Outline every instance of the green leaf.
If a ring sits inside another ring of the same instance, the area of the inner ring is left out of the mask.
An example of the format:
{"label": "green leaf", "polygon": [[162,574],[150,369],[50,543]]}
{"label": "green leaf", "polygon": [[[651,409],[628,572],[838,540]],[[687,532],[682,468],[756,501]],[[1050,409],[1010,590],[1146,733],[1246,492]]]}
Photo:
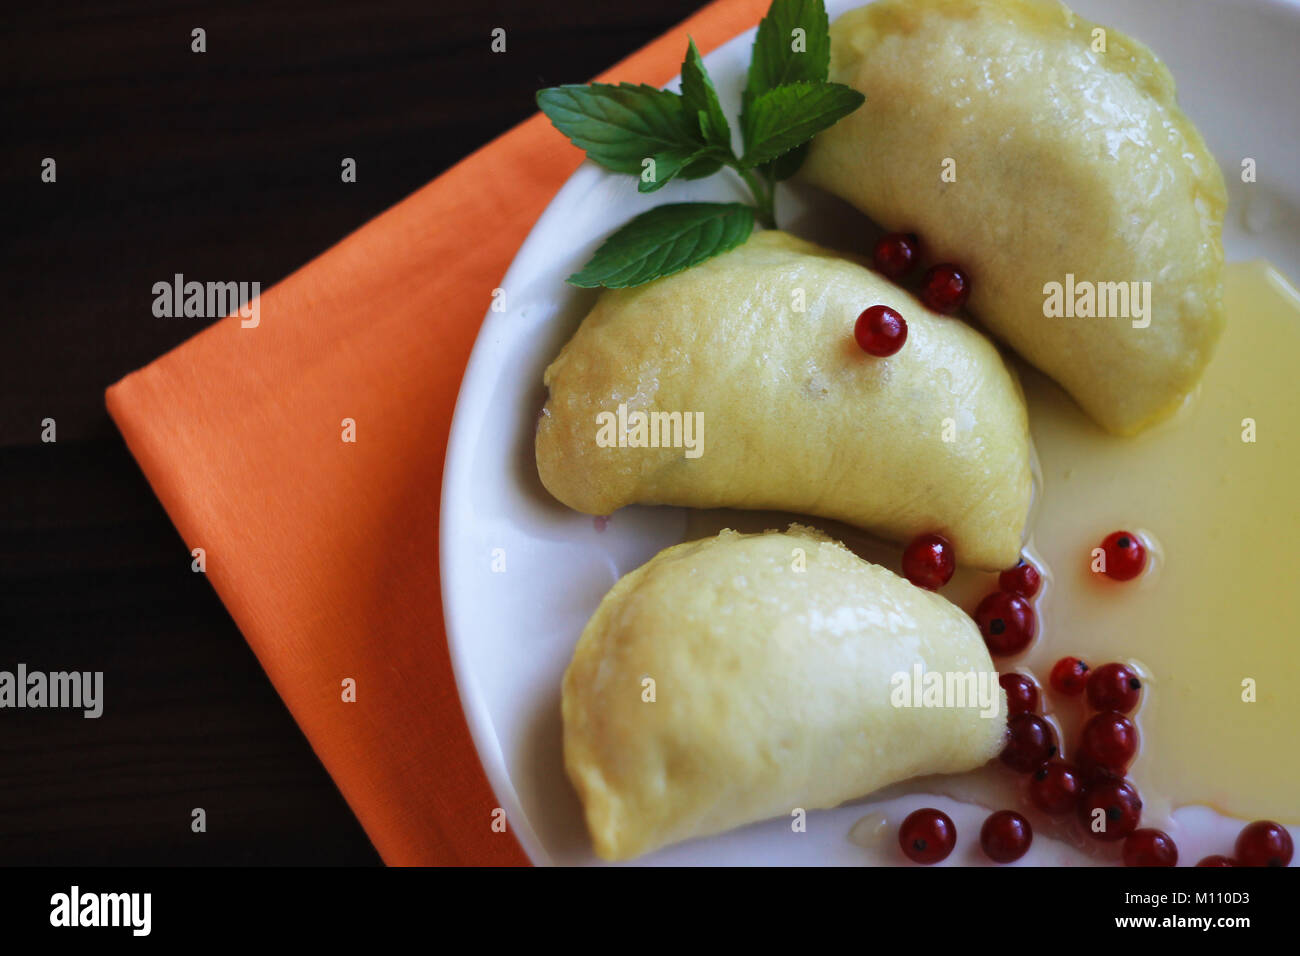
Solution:
{"label": "green leaf", "polygon": [[744,119],[746,150],[741,164],[751,167],[767,163],[803,144],[861,105],[866,98],[859,92],[842,84],[799,82],[770,90],[756,97]]}
{"label": "green leaf", "polygon": [[712,158],[704,158],[695,161],[686,166],[679,175],[684,179],[690,180],[704,178],[717,172],[725,165],[721,160]]}
{"label": "green leaf", "polygon": [[823,82],[828,79],[830,54],[829,23],[823,0],[774,0],[767,14],[760,23],[754,43],[742,108],[742,127],[751,102],[776,87],[797,82]]}
{"label": "green leaf", "polygon": [[[829,23],[823,0],[774,0],[756,35],[746,88],[742,100],[742,131],[746,136],[746,149],[752,148],[748,132],[753,101],[763,94],[782,85],[801,82],[822,83],[828,79],[830,54]],[[798,171],[807,153],[807,146],[788,151],[759,171],[772,182],[788,179]],[[802,30],[802,50],[796,49],[801,43],[795,30]]]}
{"label": "green leaf", "polygon": [[[677,176],[712,154],[707,148],[689,154],[678,152],[665,152],[652,157],[654,161],[655,179],[646,180],[644,170],[639,178],[638,191],[644,193],[657,191]],[[714,173],[720,165],[709,171]]]}
{"label": "green leaf", "polygon": [[763,167],[774,181],[783,181],[793,176],[803,164],[809,150],[810,144],[806,143],[783,154]]}
{"label": "green leaf", "polygon": [[696,117],[704,141],[730,153],[731,147],[730,129],[715,89],[693,40],[688,38],[688,49],[682,68],[682,101],[688,116]]}
{"label": "green leaf", "polygon": [[664,153],[690,154],[707,144],[700,133],[696,114],[686,112],[680,95],[645,85],[593,83],[589,85],[568,85],[541,90],[537,95],[538,106],[556,127],[595,162],[616,172],[640,174],[643,160]]}
{"label": "green leaf", "polygon": [[754,207],[739,203],[680,203],[658,206],[634,218],[607,239],[583,269],[568,278],[569,283],[582,287],[628,288],[678,272],[738,246],[751,234],[754,221]]}
{"label": "green leaf", "polygon": [[[729,145],[704,152],[701,158],[696,159],[683,168],[680,174],[683,179],[697,179],[706,177],[717,172],[726,164],[735,162],[735,158],[729,146],[730,134],[728,129],[725,134]],[[707,140],[716,134],[706,111],[698,111],[700,129]]]}

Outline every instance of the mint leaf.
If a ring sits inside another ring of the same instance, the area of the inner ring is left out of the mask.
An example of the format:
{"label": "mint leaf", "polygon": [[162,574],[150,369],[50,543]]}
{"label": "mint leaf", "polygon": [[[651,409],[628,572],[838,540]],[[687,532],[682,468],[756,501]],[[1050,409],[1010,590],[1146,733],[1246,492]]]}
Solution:
{"label": "mint leaf", "polygon": [[754,207],[739,203],[680,203],[658,206],[636,217],[606,239],[586,266],[566,280],[571,284],[582,287],[628,288],[678,272],[738,246],[751,234],[754,221]]}
{"label": "mint leaf", "polygon": [[773,181],[782,181],[790,178],[797,172],[802,165],[809,151],[810,143],[805,143],[800,146],[781,155],[771,162],[762,167]]}
{"label": "mint leaf", "polygon": [[693,40],[688,38],[688,49],[682,68],[682,99],[687,115],[696,118],[704,141],[730,153],[731,147],[730,129],[715,89]]}
{"label": "mint leaf", "polygon": [[664,153],[690,154],[706,145],[699,130],[697,114],[685,111],[680,95],[645,85],[593,83],[589,85],[568,85],[541,90],[537,95],[538,106],[558,129],[595,162],[615,172],[641,174],[643,160]]}
{"label": "mint leaf", "polygon": [[683,169],[679,175],[684,179],[690,180],[704,178],[717,172],[724,166],[723,160],[712,158],[703,158],[692,162]]}
{"label": "mint leaf", "polygon": [[717,138],[725,138],[727,144],[706,153],[705,158],[696,159],[684,168],[680,174],[684,179],[694,179],[703,178],[718,172],[724,165],[733,164],[737,161],[730,147],[730,131],[725,125],[725,115],[722,119],[723,129],[721,135],[717,130],[716,121],[710,120],[707,112],[699,110],[698,114],[701,132],[706,140],[713,141]]}
{"label": "mint leaf", "polygon": [[828,79],[830,54],[829,23],[823,0],[774,0],[766,16],[760,23],[753,46],[744,99],[745,113],[751,100],[779,86],[799,82],[824,82]]}
{"label": "mint leaf", "polygon": [[829,127],[862,104],[866,98],[860,92],[844,85],[803,81],[774,88],[756,97],[743,119],[746,147],[742,165],[752,167],[767,163],[805,143],[817,133]]}
{"label": "mint leaf", "polygon": [[[781,85],[806,81],[816,83],[825,82],[829,74],[830,46],[828,17],[822,0],[775,0],[761,23],[754,42],[746,89],[742,101],[742,132],[748,127],[752,101],[759,96]],[[806,145],[785,154],[760,171],[772,181],[786,180],[797,172],[808,152]],[[751,145],[746,138],[746,149]]]}
{"label": "mint leaf", "polygon": [[[643,169],[638,186],[638,191],[644,193],[657,191],[681,173],[683,175],[689,170],[705,169],[704,175],[709,175],[718,170],[722,164],[717,160],[708,158],[714,154],[711,149],[701,149],[688,154],[680,151],[660,153],[653,157],[654,163],[655,178],[647,180]],[[700,174],[694,171],[690,178],[698,178]]]}

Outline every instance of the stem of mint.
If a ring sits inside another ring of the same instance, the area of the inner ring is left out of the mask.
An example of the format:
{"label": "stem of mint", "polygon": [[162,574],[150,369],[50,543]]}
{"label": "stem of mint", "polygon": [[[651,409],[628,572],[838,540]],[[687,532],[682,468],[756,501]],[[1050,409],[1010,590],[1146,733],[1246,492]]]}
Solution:
{"label": "stem of mint", "polygon": [[776,229],[775,196],[777,183],[793,176],[806,156],[810,140],[861,105],[864,95],[850,87],[829,81],[830,49],[829,21],[823,0],[773,0],[755,35],[739,119],[743,151],[738,157],[732,146],[732,130],[699,51],[690,40],[683,63],[680,94],[639,83],[568,85],[538,91],[537,104],[553,125],[594,162],[614,172],[640,176],[653,160],[656,177],[638,184],[639,192],[650,193],[677,179],[698,180],[727,167],[734,170],[753,196],[754,204],[677,203],[636,217],[608,238],[585,268],[567,280],[583,287],[629,288],[702,262],[745,241],[755,224]]}
{"label": "stem of mint", "polygon": [[765,185],[763,179],[752,170],[734,166],[736,170],[750,190],[755,199],[760,221],[767,228],[775,228],[774,197],[775,191],[771,182]]}

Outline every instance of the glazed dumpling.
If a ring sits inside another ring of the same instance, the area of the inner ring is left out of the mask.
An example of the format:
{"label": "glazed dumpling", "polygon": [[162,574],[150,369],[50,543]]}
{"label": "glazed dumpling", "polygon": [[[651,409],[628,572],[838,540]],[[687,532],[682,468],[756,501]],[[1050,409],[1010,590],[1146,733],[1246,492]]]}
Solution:
{"label": "glazed dumpling", "polygon": [[1145,45],[1077,17],[1055,0],[882,0],[842,16],[832,27],[832,78],[866,94],[866,104],[815,139],[801,176],[847,200],[887,229],[918,232],[932,260],[956,262],[972,276],[971,312],[991,331],[1063,386],[1096,422],[1116,433],[1131,433],[1171,412],[1199,379],[1223,326],[1221,229],[1226,200],[1221,174],[1199,133],[1177,106],[1173,78]]}
{"label": "glazed dumpling", "polygon": [[[1030,449],[1023,395],[994,346],[962,322],[928,312],[915,299],[864,267],[785,233],[769,230],[713,260],[637,288],[606,291],[544,375],[549,394],[536,434],[536,456],[542,483],[557,499],[576,510],[602,516],[630,503],[784,510],[843,520],[901,542],[925,532],[942,532],[953,544],[958,562],[985,568],[1011,567],[1018,559],[1031,496]],[[909,324],[905,346],[888,359],[869,356],[854,341],[854,323],[864,308],[883,303],[896,309]]]}
{"label": "glazed dumpling", "polygon": [[[979,631],[971,619],[948,601],[862,559],[823,534],[794,524],[788,533],[744,535],[733,532],[671,547],[620,580],[604,599],[582,634],[563,681],[564,763],[582,802],[597,854],[609,860],[627,859],[675,842],[806,809],[829,808],[916,775],[961,772],[981,766],[999,752],[1005,726],[1005,698]],[[917,668],[964,686],[941,706],[905,706]]]}

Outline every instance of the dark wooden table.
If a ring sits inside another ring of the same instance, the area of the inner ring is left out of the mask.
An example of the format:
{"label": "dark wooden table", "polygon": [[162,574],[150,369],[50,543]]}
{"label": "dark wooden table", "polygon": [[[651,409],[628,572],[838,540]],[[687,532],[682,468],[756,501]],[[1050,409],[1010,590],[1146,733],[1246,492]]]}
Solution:
{"label": "dark wooden table", "polygon": [[[4,113],[0,257],[5,281],[0,326],[0,669],[104,671],[107,707],[98,721],[67,711],[0,710],[0,864],[376,864],[380,860],[203,576],[190,573],[185,549],[104,411],[104,387],[198,332],[205,320],[154,318],[152,285],[179,272],[201,278],[255,275],[276,281],[534,110],[533,93],[541,86],[586,80],[693,12],[701,0],[598,4],[583,0],[394,0],[322,3],[161,4],[99,2],[11,5],[3,17]],[[358,183],[340,186],[340,160],[358,159]],[[206,808],[207,833],[190,831],[193,807]],[[490,52],[491,30],[506,29],[507,53]],[[191,52],[192,29],[205,29],[207,53]],[[57,182],[41,182],[43,158],[56,160]],[[57,421],[57,443],[40,441],[45,418]]]}

